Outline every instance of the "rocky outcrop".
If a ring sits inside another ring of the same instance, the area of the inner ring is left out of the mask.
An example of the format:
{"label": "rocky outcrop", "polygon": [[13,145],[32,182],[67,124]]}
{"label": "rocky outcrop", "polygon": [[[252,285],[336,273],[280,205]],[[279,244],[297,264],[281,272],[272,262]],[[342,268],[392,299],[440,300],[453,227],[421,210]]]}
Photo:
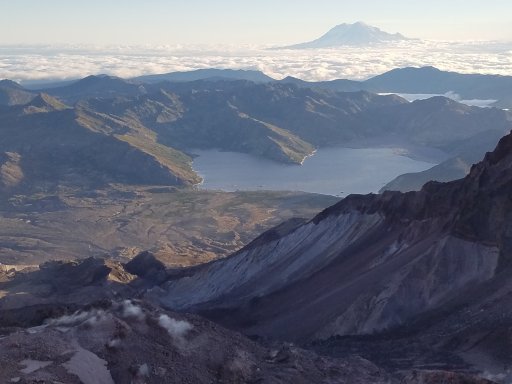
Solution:
{"label": "rocky outcrop", "polygon": [[88,258],[81,261],[53,261],[42,264],[38,267],[34,266],[25,266],[21,268],[7,267],[0,279],[0,326],[25,326],[37,324],[45,312],[44,308],[66,308],[70,306],[74,308],[100,299],[113,297],[130,293],[132,290],[127,284],[136,278],[129,274],[119,263],[92,258]]}
{"label": "rocky outcrop", "polygon": [[40,93],[35,97],[28,103],[24,105],[23,111],[25,114],[42,113],[48,112],[61,111],[70,108],[58,100],[51,96],[43,93]]}
{"label": "rocky outcrop", "polygon": [[154,284],[162,283],[167,277],[166,268],[164,264],[160,261],[151,253],[147,251],[144,251],[140,253],[127,263],[125,264],[124,269],[131,274],[147,280]]}
{"label": "rocky outcrop", "polygon": [[35,98],[37,94],[33,92],[26,90],[20,85],[13,81],[5,79],[6,80],[0,80],[0,106],[4,106],[23,105],[28,103]]}
{"label": "rocky outcrop", "polygon": [[[0,271],[0,293],[8,297],[0,297],[0,382],[56,381],[70,383],[168,383],[210,382],[239,383],[265,382],[274,383],[360,383],[413,384],[437,382],[482,384],[489,382],[480,378],[465,367],[464,372],[455,372],[445,365],[444,369],[416,369],[413,365],[399,369],[387,365],[383,367],[353,353],[336,357],[303,349],[292,343],[267,340],[255,341],[194,315],[171,312],[142,300],[127,299],[144,292],[129,284],[133,278],[119,263],[89,259],[79,263],[71,262],[46,263],[38,269],[30,266],[22,270],[9,269],[5,277]],[[135,265],[158,265],[149,254],[141,254]],[[484,376],[500,378],[499,374],[486,372]],[[6,306],[9,296],[13,299],[10,306]],[[379,354],[379,349],[372,348],[372,352]],[[32,303],[27,302],[28,296],[32,296]],[[286,233],[290,228],[280,228]],[[381,347],[380,351],[385,354],[386,349]]]}
{"label": "rocky outcrop", "polygon": [[7,152],[3,153],[0,153],[0,189],[8,189],[16,186],[20,184],[23,180],[24,176],[21,164],[21,157],[19,153],[13,152]]}
{"label": "rocky outcrop", "polygon": [[314,383],[361,384],[366,383],[385,384],[397,384],[401,382],[399,377],[395,377],[361,357],[337,358],[322,357],[288,343],[270,343],[264,347],[235,332],[226,330],[215,324],[195,316],[174,313],[134,300],[118,301],[104,301],[76,311],[47,318],[42,325],[23,331],[12,331],[0,338],[1,382],[47,382],[119,384],[124,383],[229,383]]}

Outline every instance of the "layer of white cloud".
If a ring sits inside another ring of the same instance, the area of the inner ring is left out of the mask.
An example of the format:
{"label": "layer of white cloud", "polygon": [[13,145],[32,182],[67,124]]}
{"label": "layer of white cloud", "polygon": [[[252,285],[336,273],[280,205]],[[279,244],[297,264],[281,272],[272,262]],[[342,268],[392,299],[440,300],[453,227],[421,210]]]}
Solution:
{"label": "layer of white cloud", "polygon": [[68,79],[81,78],[88,75],[104,73],[127,78],[147,74],[162,73],[207,68],[258,69],[277,79],[287,76],[292,76],[311,81],[326,80],[339,78],[364,79],[398,67],[431,65],[443,70],[449,70],[465,73],[486,73],[512,75],[512,44],[475,42],[470,43],[437,42],[416,40],[389,45],[362,48],[348,47],[333,49],[305,50],[272,50],[255,47],[194,47],[172,46],[144,47],[79,47],[75,46],[57,47],[48,46],[32,47],[0,47],[0,78],[7,78],[18,81],[41,79]]}

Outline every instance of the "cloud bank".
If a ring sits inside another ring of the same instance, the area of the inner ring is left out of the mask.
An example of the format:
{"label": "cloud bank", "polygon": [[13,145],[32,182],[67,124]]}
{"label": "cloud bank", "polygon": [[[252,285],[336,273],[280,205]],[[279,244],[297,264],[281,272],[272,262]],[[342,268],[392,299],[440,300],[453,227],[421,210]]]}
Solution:
{"label": "cloud bank", "polygon": [[258,69],[276,79],[292,76],[311,81],[329,80],[338,78],[365,79],[397,67],[431,65],[443,70],[449,70],[464,73],[486,73],[512,75],[512,43],[482,42],[465,43],[424,41],[415,40],[385,45],[359,48],[355,47],[347,47],[332,49],[298,50],[285,49],[281,50],[273,50],[260,47],[194,47],[172,46],[146,47],[54,47],[50,46],[30,47],[0,46],[0,78],[8,78],[20,82],[32,80],[53,79],[73,79],[101,73],[128,78],[141,75],[207,68]]}

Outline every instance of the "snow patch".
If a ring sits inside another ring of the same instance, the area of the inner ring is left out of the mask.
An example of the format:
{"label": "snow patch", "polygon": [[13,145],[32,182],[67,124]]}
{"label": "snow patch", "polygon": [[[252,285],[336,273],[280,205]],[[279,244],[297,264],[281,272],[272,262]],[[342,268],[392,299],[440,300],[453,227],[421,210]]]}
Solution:
{"label": "snow patch", "polygon": [[52,364],[54,362],[52,361],[40,361],[28,359],[24,360],[19,363],[26,366],[25,367],[19,371],[25,374],[30,374],[40,369],[48,366]]}
{"label": "snow patch", "polygon": [[115,384],[110,373],[106,366],[107,362],[99,357],[95,354],[78,346],[76,352],[70,360],[62,365],[66,368],[68,372],[74,374],[79,377],[79,378],[83,384]]}

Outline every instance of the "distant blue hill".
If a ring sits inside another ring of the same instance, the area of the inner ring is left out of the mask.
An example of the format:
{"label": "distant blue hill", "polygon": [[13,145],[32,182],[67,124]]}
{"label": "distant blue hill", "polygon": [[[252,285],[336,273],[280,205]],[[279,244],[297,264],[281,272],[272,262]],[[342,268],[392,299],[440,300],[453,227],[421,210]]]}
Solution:
{"label": "distant blue hill", "polygon": [[361,90],[379,93],[442,94],[454,92],[464,99],[492,99],[508,101],[504,106],[508,108],[512,105],[512,76],[508,76],[485,74],[464,74],[447,71],[443,71],[431,66],[425,67],[413,67],[397,68],[363,81],[356,81],[343,79],[315,82],[308,82],[291,77],[279,81],[286,83],[292,83],[300,87],[329,89],[333,91],[350,92]]}
{"label": "distant blue hill", "polygon": [[464,98],[474,98],[479,99],[486,98],[499,100],[512,94],[512,76],[507,76],[483,74],[464,74],[447,71],[442,71],[434,67],[429,66],[417,68],[415,67],[410,67],[395,69],[374,77],[364,82],[366,89],[384,92],[411,93],[422,93],[443,94],[449,92],[455,92]]}
{"label": "distant blue hill", "polygon": [[43,89],[39,90],[71,104],[85,98],[101,97],[105,98],[121,96],[136,96],[145,93],[144,87],[139,84],[118,77],[101,74],[102,75],[91,75],[71,83],[65,82],[60,86]]}
{"label": "distant blue hill", "polygon": [[[363,81],[340,79],[316,82],[303,80],[289,76],[281,80],[275,80],[262,72],[254,70],[211,69],[202,69],[185,72],[174,72],[165,74],[147,75],[128,80],[106,75],[90,76],[80,80],[56,82],[38,87],[38,91],[50,94],[71,103],[79,96],[95,97],[100,94],[104,97],[135,95],[144,93],[143,84],[155,84],[166,81],[180,83],[203,80],[243,80],[258,83],[267,83],[272,82],[292,84],[301,88],[316,88],[339,92],[366,91],[380,93],[442,94],[449,92],[454,92],[464,99],[493,99],[499,101],[494,105],[501,108],[512,108],[512,76],[508,76],[484,74],[464,74],[440,70],[434,67],[413,67],[397,68]],[[33,98],[35,94],[28,90],[33,87],[21,88],[19,84],[3,80],[0,84],[0,89],[4,94],[0,104],[19,104]]]}
{"label": "distant blue hill", "polygon": [[[201,80],[245,80],[260,83],[265,83],[274,81],[275,80],[260,71],[254,70],[242,70],[228,69],[209,68],[179,72],[173,72],[162,74],[143,75],[130,80],[140,83],[144,83],[151,84],[165,81],[178,82],[185,82]],[[72,85],[77,83],[82,79],[75,79],[71,80],[32,80],[24,81],[22,84],[25,89],[30,89],[39,90],[44,89],[59,88]],[[105,75],[97,75],[100,77]]]}
{"label": "distant blue hill", "polygon": [[179,82],[185,82],[210,79],[229,80],[245,80],[260,83],[264,83],[274,81],[274,79],[264,74],[263,72],[254,70],[245,70],[223,69],[210,68],[181,72],[174,72],[163,74],[146,75],[137,77],[132,80],[142,83],[156,83],[164,81]]}

